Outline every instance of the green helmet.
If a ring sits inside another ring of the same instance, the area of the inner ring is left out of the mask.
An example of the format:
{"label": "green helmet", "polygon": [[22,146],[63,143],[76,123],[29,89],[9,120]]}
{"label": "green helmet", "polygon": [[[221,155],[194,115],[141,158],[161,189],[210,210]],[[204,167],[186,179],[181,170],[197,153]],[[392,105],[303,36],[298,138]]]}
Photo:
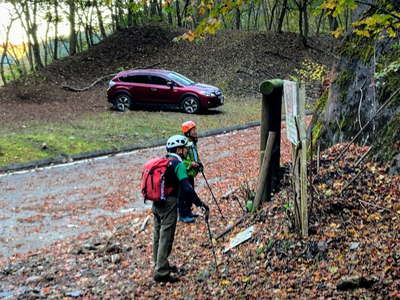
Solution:
{"label": "green helmet", "polygon": [[182,135],[173,135],[175,136],[171,136],[167,141],[166,146],[167,151],[180,147],[184,147],[188,145],[188,138]]}

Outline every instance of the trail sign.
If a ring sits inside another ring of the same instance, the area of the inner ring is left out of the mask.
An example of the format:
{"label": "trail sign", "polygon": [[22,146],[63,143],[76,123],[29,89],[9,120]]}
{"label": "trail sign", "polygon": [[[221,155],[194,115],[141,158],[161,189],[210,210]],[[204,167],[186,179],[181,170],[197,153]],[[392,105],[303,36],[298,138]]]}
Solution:
{"label": "trail sign", "polygon": [[286,124],[286,130],[288,139],[292,144],[297,145],[299,142],[298,132],[296,126],[296,122],[295,118],[299,115],[298,94],[298,84],[292,81],[284,80],[283,85],[283,99],[285,104]]}

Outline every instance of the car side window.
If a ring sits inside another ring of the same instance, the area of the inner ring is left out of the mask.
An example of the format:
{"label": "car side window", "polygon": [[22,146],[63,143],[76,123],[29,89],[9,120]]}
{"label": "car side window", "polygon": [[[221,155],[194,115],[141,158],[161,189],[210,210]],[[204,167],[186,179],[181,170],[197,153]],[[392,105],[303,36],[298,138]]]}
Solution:
{"label": "car side window", "polygon": [[162,85],[166,86],[167,84],[167,80],[161,77],[157,76],[151,76],[151,83],[154,84],[158,85]]}
{"label": "car side window", "polygon": [[133,75],[129,76],[130,75],[122,77],[121,76],[121,80],[125,82],[138,83],[150,83],[149,77],[146,75]]}

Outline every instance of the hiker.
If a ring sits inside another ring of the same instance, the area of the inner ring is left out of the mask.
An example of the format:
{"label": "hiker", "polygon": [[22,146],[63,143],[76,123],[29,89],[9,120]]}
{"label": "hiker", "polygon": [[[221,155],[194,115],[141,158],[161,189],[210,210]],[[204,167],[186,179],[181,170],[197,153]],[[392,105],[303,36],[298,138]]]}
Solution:
{"label": "hiker", "polygon": [[[203,166],[200,160],[199,155],[197,149],[197,140],[198,142],[196,123],[192,121],[186,121],[181,126],[183,134],[188,138],[189,142],[188,152],[187,156],[182,160],[185,165],[188,176],[188,179],[194,190],[194,179],[197,175],[197,174],[203,170]],[[191,198],[185,198],[181,199],[179,209],[179,220],[183,222],[190,223],[194,222],[194,218],[199,216],[192,213],[192,206],[193,202]]]}
{"label": "hiker", "polygon": [[201,207],[204,211],[207,218],[209,214],[209,209],[207,205],[203,203],[197,195],[189,181],[185,166],[181,160],[186,157],[188,150],[187,146],[189,142],[187,138],[181,135],[176,135],[169,138],[166,145],[167,153],[166,157],[170,159],[170,163],[165,173],[165,184],[166,188],[172,187],[172,192],[168,195],[164,201],[153,202],[152,211],[154,215],[153,255],[155,270],[154,280],[158,282],[175,282],[180,280],[170,274],[177,271],[176,266],[169,266],[168,257],[171,253],[177,221],[177,217],[178,195],[182,195],[182,199],[190,198],[196,206]]}

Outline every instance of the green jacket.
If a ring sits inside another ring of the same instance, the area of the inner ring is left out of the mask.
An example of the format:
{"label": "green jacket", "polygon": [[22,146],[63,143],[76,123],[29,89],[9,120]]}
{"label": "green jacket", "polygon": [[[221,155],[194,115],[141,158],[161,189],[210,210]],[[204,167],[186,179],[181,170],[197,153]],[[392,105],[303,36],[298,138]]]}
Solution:
{"label": "green jacket", "polygon": [[189,136],[188,138],[191,143],[192,141],[192,146],[189,147],[187,156],[183,161],[183,162],[186,167],[187,175],[191,177],[196,177],[198,173],[198,171],[197,169],[192,167],[192,162],[201,163],[197,149],[197,146]]}

